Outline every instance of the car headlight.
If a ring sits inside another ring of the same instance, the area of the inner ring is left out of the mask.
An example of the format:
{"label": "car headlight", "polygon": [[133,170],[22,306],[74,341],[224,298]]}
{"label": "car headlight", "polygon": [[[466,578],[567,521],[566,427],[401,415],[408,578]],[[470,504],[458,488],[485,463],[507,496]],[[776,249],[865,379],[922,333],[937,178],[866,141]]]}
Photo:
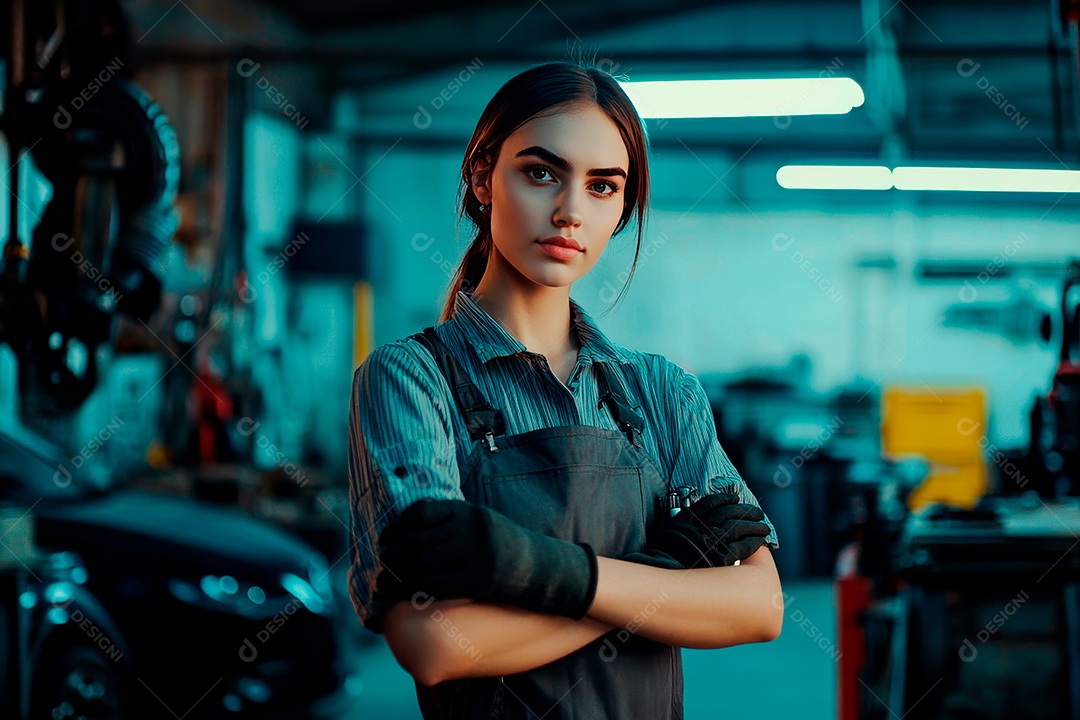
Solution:
{"label": "car headlight", "polygon": [[292,600],[275,587],[269,594],[264,587],[254,583],[240,581],[232,576],[204,575],[198,581],[176,578],[169,579],[166,584],[170,592],[175,598],[184,603],[209,610],[242,615],[254,618],[270,617],[281,611],[283,605]]}
{"label": "car headlight", "polygon": [[291,595],[298,600],[311,612],[317,614],[326,614],[329,610],[329,603],[325,597],[316,591],[312,584],[303,578],[291,573],[282,573],[280,580],[282,587]]}
{"label": "car headlight", "polygon": [[322,554],[315,553],[309,561],[309,580],[314,589],[325,599],[329,599],[332,595],[332,588],[329,576],[331,570]]}

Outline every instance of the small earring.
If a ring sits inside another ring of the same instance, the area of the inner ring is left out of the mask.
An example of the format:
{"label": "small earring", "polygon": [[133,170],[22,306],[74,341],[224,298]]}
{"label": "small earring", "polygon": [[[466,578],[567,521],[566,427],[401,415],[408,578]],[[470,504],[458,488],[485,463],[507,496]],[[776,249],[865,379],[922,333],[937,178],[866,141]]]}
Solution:
{"label": "small earring", "polygon": [[479,207],[479,212],[483,213],[485,210],[486,209],[484,204],[480,204]]}

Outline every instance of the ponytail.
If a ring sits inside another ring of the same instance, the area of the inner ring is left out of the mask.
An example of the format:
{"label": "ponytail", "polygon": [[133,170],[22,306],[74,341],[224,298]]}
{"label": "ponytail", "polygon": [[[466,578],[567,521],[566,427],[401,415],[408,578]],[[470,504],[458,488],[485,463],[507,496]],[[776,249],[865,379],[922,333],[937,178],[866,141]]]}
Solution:
{"label": "ponytail", "polygon": [[491,230],[491,208],[483,208],[473,190],[473,185],[481,180],[493,167],[495,154],[491,149],[483,147],[481,141],[482,136],[481,124],[474,133],[461,167],[461,190],[458,219],[468,218],[477,229],[477,233],[470,244],[450,283],[449,291],[439,322],[447,321],[457,311],[457,295],[459,291],[470,292],[478,286],[485,271],[493,245]]}
{"label": "ponytail", "polygon": [[459,291],[470,292],[477,287],[485,271],[492,246],[492,238],[489,227],[480,230],[469,246],[451,281],[449,295],[446,301],[439,322],[444,322],[454,315],[457,309],[457,295]]}

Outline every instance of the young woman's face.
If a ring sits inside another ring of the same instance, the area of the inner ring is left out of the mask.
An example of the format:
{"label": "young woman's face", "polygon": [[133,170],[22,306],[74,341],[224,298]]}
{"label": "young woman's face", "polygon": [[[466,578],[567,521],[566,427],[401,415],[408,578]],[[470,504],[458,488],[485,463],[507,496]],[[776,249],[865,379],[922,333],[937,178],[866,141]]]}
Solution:
{"label": "young woman's face", "polygon": [[[533,118],[504,141],[488,181],[476,192],[481,202],[490,206],[492,234],[495,250],[523,277],[544,287],[566,287],[580,278],[596,263],[614,232],[623,211],[626,176],[629,169],[628,152],[615,123],[595,105],[576,106],[553,115]],[[550,242],[552,238],[572,238],[581,250],[559,249]]]}

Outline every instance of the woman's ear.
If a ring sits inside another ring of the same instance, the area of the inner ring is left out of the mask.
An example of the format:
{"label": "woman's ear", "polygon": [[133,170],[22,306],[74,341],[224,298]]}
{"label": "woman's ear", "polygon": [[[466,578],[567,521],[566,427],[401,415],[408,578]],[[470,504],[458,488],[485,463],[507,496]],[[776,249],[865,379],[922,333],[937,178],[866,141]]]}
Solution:
{"label": "woman's ear", "polygon": [[491,157],[490,153],[485,153],[477,157],[474,162],[470,179],[472,192],[482,205],[490,205],[491,199]]}

